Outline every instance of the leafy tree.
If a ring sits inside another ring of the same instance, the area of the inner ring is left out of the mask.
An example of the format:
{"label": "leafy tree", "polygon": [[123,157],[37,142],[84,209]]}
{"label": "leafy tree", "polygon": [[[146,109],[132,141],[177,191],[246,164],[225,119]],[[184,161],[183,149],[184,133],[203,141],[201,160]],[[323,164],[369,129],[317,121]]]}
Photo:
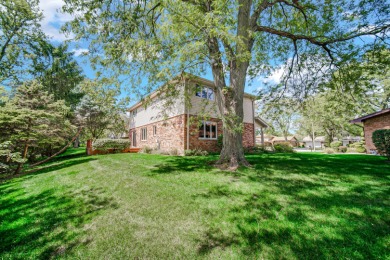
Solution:
{"label": "leafy tree", "polygon": [[116,97],[118,93],[113,89],[105,88],[100,85],[105,83],[94,81],[85,80],[81,86],[81,90],[85,95],[76,111],[76,115],[80,123],[84,128],[84,133],[87,139],[96,139],[102,137],[107,130],[115,128],[116,122],[124,123],[120,117],[121,107],[117,102]]}
{"label": "leafy tree", "polygon": [[266,120],[271,126],[273,133],[280,133],[284,137],[286,141],[292,130],[294,130],[297,117],[299,116],[297,112],[297,105],[292,99],[284,98],[285,99],[280,99],[276,102],[266,103],[261,109],[262,113],[262,117],[266,119]]}
{"label": "leafy tree", "polygon": [[[2,134],[0,138],[0,142],[9,141],[16,145],[14,152],[21,152],[23,160],[28,159],[33,160],[37,154],[42,154],[48,147],[53,148],[58,148],[64,144],[70,133],[74,128],[65,115],[69,112],[69,108],[65,106],[64,101],[54,101],[53,96],[47,93],[39,83],[33,81],[24,84],[18,88],[13,99],[6,103],[4,107],[0,110],[0,131]],[[23,163],[21,162],[16,170],[17,173],[21,170]]]}
{"label": "leafy tree", "polygon": [[0,82],[8,82],[12,80],[20,82],[24,75],[27,66],[32,64],[33,60],[36,60],[40,58],[41,54],[45,52],[47,45],[47,39],[40,27],[40,22],[42,18],[42,14],[38,7],[39,0],[2,0],[0,3]]}
{"label": "leafy tree", "polygon": [[215,85],[216,99],[222,115],[223,127],[223,146],[218,163],[228,163],[234,169],[240,164],[247,165],[242,147],[243,97],[247,77],[267,72],[275,64],[290,59],[290,64],[295,64],[301,52],[312,53],[322,57],[325,62],[340,62],[346,58],[358,55],[360,50],[364,51],[368,45],[360,45],[355,49],[353,43],[354,38],[365,35],[382,36],[381,41],[370,41],[371,48],[386,41],[389,25],[389,4],[384,1],[301,1],[278,0],[274,1],[262,0],[241,0],[237,1],[215,0],[146,0],[142,1],[76,0],[68,0],[64,10],[71,13],[84,13],[67,26],[80,38],[85,37],[91,40],[90,50],[92,59],[97,68],[102,67],[105,74],[113,72],[118,79],[120,74],[130,78],[127,83],[138,90],[143,77],[148,76],[148,91],[159,82],[166,82],[176,75],[184,71],[199,73],[211,68]]}
{"label": "leafy tree", "polygon": [[45,88],[50,94],[52,94],[55,100],[64,100],[66,105],[74,109],[80,101],[83,95],[78,88],[78,86],[84,79],[82,70],[73,57],[73,53],[67,51],[68,47],[67,45],[60,45],[56,47],[50,45],[45,58],[35,63],[32,68],[32,74]]}

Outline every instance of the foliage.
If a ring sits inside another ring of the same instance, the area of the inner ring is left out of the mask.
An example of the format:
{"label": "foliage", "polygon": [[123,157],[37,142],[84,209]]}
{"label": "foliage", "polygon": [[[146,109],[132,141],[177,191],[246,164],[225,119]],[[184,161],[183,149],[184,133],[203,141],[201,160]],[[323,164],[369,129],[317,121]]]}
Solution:
{"label": "foliage", "polygon": [[123,150],[130,147],[131,143],[130,140],[124,139],[96,139],[93,143],[92,145],[93,149],[101,150],[104,151],[108,151],[108,149],[119,150]]}
{"label": "foliage", "polygon": [[342,142],[340,141],[334,141],[330,143],[330,147],[336,150],[341,146],[342,146]]}
{"label": "foliage", "polygon": [[41,30],[40,22],[43,17],[38,5],[39,0],[2,0],[0,3],[0,83],[14,81],[19,82],[26,77],[26,70],[35,62],[37,62],[46,51],[48,45],[47,38]]}
{"label": "foliage", "polygon": [[361,153],[365,153],[366,152],[366,148],[363,146],[358,147],[354,148],[356,149],[356,152]]}
{"label": "foliage", "polygon": [[348,148],[345,146],[339,146],[338,149],[338,151],[342,153],[346,153]]}
{"label": "foliage", "polygon": [[361,142],[356,142],[349,145],[349,147],[354,149],[354,151],[360,153],[364,153],[366,151],[365,146],[365,145],[364,141],[359,141]]}
{"label": "foliage", "polygon": [[295,152],[293,148],[290,144],[280,143],[274,145],[274,151],[278,153],[291,153]]}
{"label": "foliage", "polygon": [[85,80],[80,86],[81,93],[86,93],[76,110],[76,114],[79,124],[83,125],[85,130],[83,135],[87,139],[96,139],[102,137],[106,132],[115,133],[119,132],[123,133],[128,128],[121,117],[122,106],[118,103],[116,98],[119,93],[116,89],[112,89],[107,86],[100,84],[105,84],[104,82],[93,80],[95,81]]}
{"label": "foliage", "polygon": [[35,63],[33,67],[32,74],[44,87],[46,91],[53,95],[55,100],[64,100],[66,105],[70,107],[74,110],[80,101],[84,94],[80,91],[79,85],[84,79],[82,70],[72,55],[75,53],[67,51],[68,46],[63,44],[56,47],[54,46],[49,46],[44,60]]}
{"label": "foliage", "polygon": [[22,156],[33,161],[35,156],[39,156],[45,153],[46,149],[56,149],[62,146],[73,132],[74,127],[66,116],[69,112],[69,108],[65,105],[63,101],[54,101],[54,97],[43,90],[43,86],[35,81],[31,81],[24,84],[17,89],[15,96],[0,109],[0,131],[2,134],[0,137],[0,142],[9,141],[14,144],[14,152],[22,152],[26,154]]}
{"label": "foliage", "polygon": [[259,145],[255,145],[257,146],[243,148],[245,149],[245,153],[265,153],[269,152],[265,146]]}
{"label": "foliage", "polygon": [[372,135],[372,139],[374,144],[377,149],[378,153],[385,156],[390,160],[390,129],[381,129],[374,131]]}
{"label": "foliage", "polygon": [[207,156],[208,154],[208,152],[200,149],[201,148],[196,148],[192,150],[190,149],[185,150],[184,155],[187,156]]}
{"label": "foliage", "polygon": [[148,146],[144,146],[140,151],[141,153],[150,154],[152,153],[153,149],[152,148]]}
{"label": "foliage", "polygon": [[0,143],[0,174],[8,173],[11,172],[15,168],[17,164],[26,162],[26,159],[23,159],[20,152],[15,152],[12,144],[10,141],[6,141],[2,143]]}
{"label": "foliage", "polygon": [[[100,76],[126,80],[126,85],[139,94],[150,91],[162,83],[171,81],[174,76],[183,77],[183,71],[198,74],[211,70],[215,86],[216,100],[221,111],[225,138],[230,147],[222,147],[219,163],[229,162],[231,167],[236,167],[240,164],[247,164],[243,153],[242,138],[243,106],[244,91],[247,78],[267,74],[282,62],[290,60],[289,64],[294,65],[312,54],[321,58],[316,60],[333,70],[335,62],[340,63],[365,51],[385,44],[387,37],[389,7],[383,2],[377,2],[374,9],[371,2],[363,1],[308,1],[304,3],[293,1],[208,1],[154,0],[131,2],[101,0],[68,0],[63,8],[66,13],[80,14],[64,28],[74,33],[76,40],[86,38],[90,44],[90,58],[94,67],[101,69]],[[380,41],[371,40],[354,45],[354,39],[368,35],[376,39],[380,37]]]}
{"label": "foliage", "polygon": [[335,150],[332,148],[326,148],[322,151],[324,152],[322,153],[331,154],[335,153]]}
{"label": "foliage", "polygon": [[262,112],[261,113],[262,118],[266,119],[266,121],[270,124],[270,128],[265,130],[269,134],[274,134],[283,136],[285,138],[290,135],[291,131],[295,130],[296,126],[296,122],[298,117],[298,112],[297,114],[298,109],[296,104],[293,99],[284,98],[277,101],[266,103],[261,102],[257,104],[259,104],[259,108]]}

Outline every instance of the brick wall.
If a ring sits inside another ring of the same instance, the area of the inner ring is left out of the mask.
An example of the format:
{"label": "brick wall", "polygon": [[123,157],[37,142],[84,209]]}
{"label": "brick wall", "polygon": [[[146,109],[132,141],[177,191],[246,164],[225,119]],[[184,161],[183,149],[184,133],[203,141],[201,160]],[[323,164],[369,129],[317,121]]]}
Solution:
{"label": "brick wall", "polygon": [[[142,148],[146,146],[155,149],[159,149],[165,151],[170,151],[176,148],[180,154],[184,153],[184,145],[186,124],[185,121],[185,115],[180,115],[175,117],[174,117],[161,121],[135,128],[130,130],[130,140],[133,141],[133,134],[136,133],[136,145],[132,141],[132,146]],[[141,140],[141,131],[142,127],[147,129],[147,136],[146,140]],[[154,125],[156,128],[156,135],[154,135],[153,130]]]}
{"label": "brick wall", "polygon": [[[205,150],[211,152],[219,152],[220,150],[217,145],[217,140],[211,139],[205,139],[199,138],[199,122],[196,116],[190,115],[189,140],[189,149],[193,150],[197,148],[198,149]],[[254,124],[244,123],[243,140],[243,147],[249,147],[254,146]],[[214,118],[211,118],[206,121],[217,122],[217,136],[223,133],[222,127],[222,120]],[[187,147],[187,139],[185,142],[185,147]]]}
{"label": "brick wall", "polygon": [[375,130],[382,129],[390,129],[390,113],[385,114],[381,115],[371,118],[367,119],[364,122],[364,130],[365,138],[367,153],[369,153],[371,149],[372,150],[376,150],[376,148],[372,141],[372,134]]}
{"label": "brick wall", "polygon": [[[181,155],[187,148],[187,115],[184,114],[161,121],[132,129],[130,131],[129,137],[132,142],[132,137],[135,131],[136,137],[136,144],[131,146],[142,148],[146,146],[155,149],[159,149],[165,151],[169,151],[176,148]],[[219,152],[216,139],[205,139],[199,138],[199,121],[197,116],[190,115],[189,139],[189,149],[199,149],[211,152]],[[254,124],[244,123],[243,142],[243,147],[249,147],[254,146]],[[212,118],[207,120],[208,121],[217,122],[217,136],[222,134],[222,121],[218,119]],[[141,128],[147,128],[147,140],[141,140]],[[155,136],[153,134],[153,127],[157,126],[157,132]]]}

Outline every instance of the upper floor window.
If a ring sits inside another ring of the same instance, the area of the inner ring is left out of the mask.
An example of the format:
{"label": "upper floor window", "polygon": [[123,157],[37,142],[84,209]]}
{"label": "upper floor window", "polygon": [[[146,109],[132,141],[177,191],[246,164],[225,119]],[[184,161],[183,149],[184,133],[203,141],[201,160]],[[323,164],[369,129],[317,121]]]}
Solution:
{"label": "upper floor window", "polygon": [[137,109],[134,109],[134,110],[130,112],[130,116],[135,117],[137,114]]}
{"label": "upper floor window", "polygon": [[217,139],[217,123],[215,122],[204,121],[200,127],[199,128],[199,138],[208,139]]}
{"label": "upper floor window", "polygon": [[147,128],[141,128],[141,140],[145,141],[146,139],[147,141]]}
{"label": "upper floor window", "polygon": [[211,88],[207,87],[199,86],[198,84],[197,89],[196,96],[207,99],[212,100],[214,100],[214,92]]}

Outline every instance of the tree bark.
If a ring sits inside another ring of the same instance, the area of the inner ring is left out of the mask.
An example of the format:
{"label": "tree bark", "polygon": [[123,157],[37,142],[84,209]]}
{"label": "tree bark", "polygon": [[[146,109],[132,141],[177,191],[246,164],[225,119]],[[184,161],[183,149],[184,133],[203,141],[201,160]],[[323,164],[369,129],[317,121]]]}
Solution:
{"label": "tree bark", "polygon": [[80,134],[83,128],[81,126],[78,131],[74,137],[73,137],[71,141],[68,142],[66,146],[65,146],[60,150],[51,156],[43,160],[31,165],[30,167],[32,167],[37,166],[46,162],[50,160],[54,157],[63,152],[77,139]]}
{"label": "tree bark", "polygon": [[230,87],[226,86],[221,56],[217,39],[213,38],[209,38],[209,52],[212,59],[212,72],[216,89],[216,98],[221,115],[223,124],[223,144],[219,159],[216,164],[228,164],[230,170],[236,170],[240,165],[249,166],[249,164],[245,158],[243,146],[243,132],[244,128],[243,119],[243,103],[245,84],[247,71],[249,64],[249,60],[235,57],[238,55],[250,54],[253,43],[253,39],[249,36],[250,22],[250,12],[251,0],[240,0],[240,5],[238,13],[238,24],[237,35],[243,41],[236,46],[236,55],[231,56],[229,61],[230,69]]}
{"label": "tree bark", "polygon": [[[26,140],[23,153],[23,159],[26,159],[28,151],[29,144],[29,140]],[[18,174],[22,168],[24,164],[24,162],[22,162],[18,164],[18,166],[15,171],[14,174]]]}

